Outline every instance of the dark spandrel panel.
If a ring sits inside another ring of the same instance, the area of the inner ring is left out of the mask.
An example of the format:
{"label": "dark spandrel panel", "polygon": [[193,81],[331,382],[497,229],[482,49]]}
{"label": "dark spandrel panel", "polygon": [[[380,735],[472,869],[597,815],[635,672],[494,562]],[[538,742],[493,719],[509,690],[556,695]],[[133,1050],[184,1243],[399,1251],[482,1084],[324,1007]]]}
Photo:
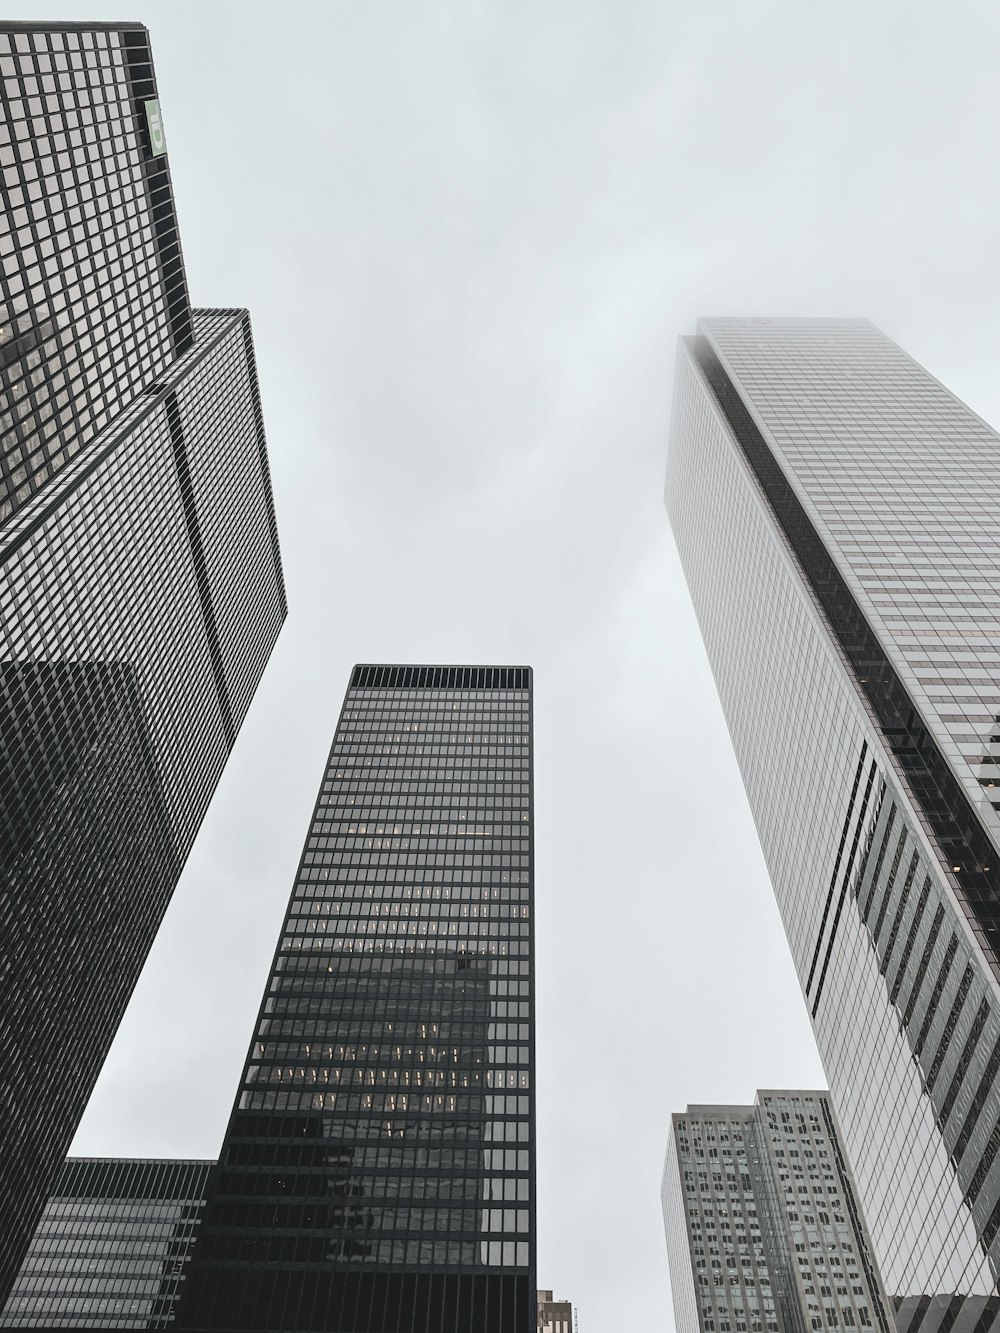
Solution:
{"label": "dark spandrel panel", "polygon": [[425,1271],[371,1272],[337,1272],[299,1265],[283,1270],[255,1266],[244,1270],[239,1296],[238,1324],[233,1325],[233,1293],[215,1285],[207,1270],[193,1269],[187,1293],[207,1315],[198,1328],[239,1328],[265,1333],[269,1330],[293,1328],[308,1333],[412,1333],[442,1329],[474,1333],[535,1333],[535,1293],[527,1276],[477,1273],[462,1275],[437,1270],[429,1261]]}
{"label": "dark spandrel panel", "polygon": [[166,156],[154,156],[148,139],[146,105],[157,98],[147,33],[135,27],[64,30],[52,26],[24,32],[9,24],[0,33],[0,471],[0,521],[14,513],[74,459],[194,342]]}
{"label": "dark spandrel panel", "polygon": [[343,709],[206,1214],[181,1317],[186,1329],[381,1329],[407,1333],[469,1333],[497,1329],[517,1333],[534,1328],[534,1247],[531,702],[527,668],[356,667]]}
{"label": "dark spandrel panel", "polygon": [[351,681],[352,688],[461,689],[530,689],[530,667],[504,667],[410,666],[394,665],[357,665],[354,670]]}
{"label": "dark spandrel panel", "polygon": [[214,1162],[202,1159],[68,1158],[63,1166],[54,1185],[53,1196],[63,1200],[108,1197],[119,1200],[124,1204],[137,1200],[203,1199]]}
{"label": "dark spandrel panel", "polygon": [[[252,394],[242,313],[199,314],[197,344],[165,377],[164,392],[138,400],[0,528],[0,877],[0,1058],[7,1078],[0,1099],[0,1297],[12,1281],[66,1151],[282,622],[283,592],[271,534],[271,501]],[[175,403],[181,437],[166,408]]]}
{"label": "dark spandrel panel", "polygon": [[206,1190],[213,1163],[201,1161],[137,1159],[69,1159],[62,1168],[9,1297],[0,1314],[0,1329],[109,1328],[153,1330],[175,1328],[177,1302],[201,1222]]}

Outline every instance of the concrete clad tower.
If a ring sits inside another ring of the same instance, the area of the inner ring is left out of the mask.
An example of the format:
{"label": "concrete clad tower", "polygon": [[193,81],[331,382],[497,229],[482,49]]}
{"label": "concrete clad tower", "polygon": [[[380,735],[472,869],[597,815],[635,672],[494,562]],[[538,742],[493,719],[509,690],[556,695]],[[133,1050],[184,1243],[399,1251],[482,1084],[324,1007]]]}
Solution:
{"label": "concrete clad tower", "polygon": [[575,1324],[572,1302],[565,1300],[555,1300],[551,1290],[540,1290],[537,1294],[537,1323],[538,1333],[575,1333]]}
{"label": "concrete clad tower", "polygon": [[810,1333],[814,1330],[865,1329],[894,1333],[892,1310],[882,1288],[852,1178],[843,1155],[828,1093],[803,1091],[759,1091],[754,1106],[689,1106],[685,1114],[674,1114],[663,1176],[662,1197],[677,1333]]}

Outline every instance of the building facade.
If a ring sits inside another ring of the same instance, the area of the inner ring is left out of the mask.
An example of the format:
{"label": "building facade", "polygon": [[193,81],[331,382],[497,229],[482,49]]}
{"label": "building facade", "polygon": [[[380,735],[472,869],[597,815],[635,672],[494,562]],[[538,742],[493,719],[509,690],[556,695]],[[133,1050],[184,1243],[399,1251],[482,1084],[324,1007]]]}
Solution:
{"label": "building facade", "polygon": [[1000,734],[1000,507],[1000,438],[984,423],[866,320],[713,320],[680,343],[667,486],[669,512],[880,1266],[902,1329],[987,1331],[996,1322],[1000,1242],[1000,1000],[997,932],[1000,925]]}
{"label": "building facade", "polygon": [[249,320],[242,311],[193,311],[188,303],[147,33],[137,25],[77,27],[2,24],[0,28],[0,693],[0,1269],[0,1300],[18,1269],[285,615],[285,600]]}
{"label": "building facade", "polygon": [[693,1106],[673,1117],[662,1183],[662,1199],[677,1333],[810,1333],[814,1330],[865,1329],[894,1333],[893,1310],[884,1293],[854,1186],[841,1146],[829,1094],[815,1091],[761,1091],[752,1106]]}
{"label": "building facade", "polygon": [[193,345],[194,337],[164,139],[151,137],[150,123],[159,123],[159,106],[147,31],[138,24],[74,25],[7,23],[0,25],[0,78],[3,114],[0,124],[0,172],[3,207],[0,228],[0,521],[9,517],[99,435]]}
{"label": "building facade", "polygon": [[62,1169],[0,1317],[0,1329],[106,1328],[136,1330],[168,1330],[176,1327],[176,1308],[201,1220],[212,1163],[206,1161],[123,1159],[68,1159]]}
{"label": "building facade", "polygon": [[535,1328],[534,1087],[532,936],[532,688],[529,668],[358,666],[351,678],[210,1196],[180,1315],[185,1330],[327,1330],[331,1333],[526,1333]]}
{"label": "building facade", "polygon": [[539,1290],[537,1294],[537,1325],[538,1333],[575,1333],[575,1324],[572,1305],[570,1301],[555,1300],[551,1290]]}

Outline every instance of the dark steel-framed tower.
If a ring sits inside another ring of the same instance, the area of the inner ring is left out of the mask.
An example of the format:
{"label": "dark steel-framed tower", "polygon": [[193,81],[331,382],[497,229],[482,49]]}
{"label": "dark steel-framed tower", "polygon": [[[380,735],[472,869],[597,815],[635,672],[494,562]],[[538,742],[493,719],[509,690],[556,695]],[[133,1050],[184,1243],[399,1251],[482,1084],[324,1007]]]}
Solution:
{"label": "dark steel-framed tower", "polygon": [[193,1259],[178,1322],[188,1330],[317,1330],[342,1333],[525,1333],[535,1328],[532,734],[532,677],[526,667],[357,666],[352,674]]}
{"label": "dark steel-framed tower", "polygon": [[1000,436],[866,320],[710,319],[679,345],[667,485],[668,509],[885,1283],[904,1331],[985,1333],[1000,1317],[1000,729]]}
{"label": "dark steel-framed tower", "polygon": [[148,36],[140,24],[73,25],[0,23],[0,743],[0,1301],[9,1288],[57,1174],[287,610],[248,315],[243,311],[190,309]]}

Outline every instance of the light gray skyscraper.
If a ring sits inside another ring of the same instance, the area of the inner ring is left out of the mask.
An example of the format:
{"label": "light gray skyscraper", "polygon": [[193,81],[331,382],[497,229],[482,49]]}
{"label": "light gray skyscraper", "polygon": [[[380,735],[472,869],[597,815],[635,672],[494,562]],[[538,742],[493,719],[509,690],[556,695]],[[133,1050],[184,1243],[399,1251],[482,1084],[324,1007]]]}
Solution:
{"label": "light gray skyscraper", "polygon": [[684,1114],[674,1114],[663,1176],[662,1195],[677,1333],[804,1333],[808,1330],[872,1329],[887,1333],[894,1327],[891,1309],[880,1282],[851,1175],[843,1156],[828,1093],[813,1091],[758,1091],[754,1106],[689,1106]]}
{"label": "light gray skyscraper", "polygon": [[667,488],[670,516],[886,1286],[897,1302],[901,1329],[936,1333],[989,1328],[1000,1315],[1000,936],[1000,437],[872,325],[862,320],[711,319],[679,347]]}

